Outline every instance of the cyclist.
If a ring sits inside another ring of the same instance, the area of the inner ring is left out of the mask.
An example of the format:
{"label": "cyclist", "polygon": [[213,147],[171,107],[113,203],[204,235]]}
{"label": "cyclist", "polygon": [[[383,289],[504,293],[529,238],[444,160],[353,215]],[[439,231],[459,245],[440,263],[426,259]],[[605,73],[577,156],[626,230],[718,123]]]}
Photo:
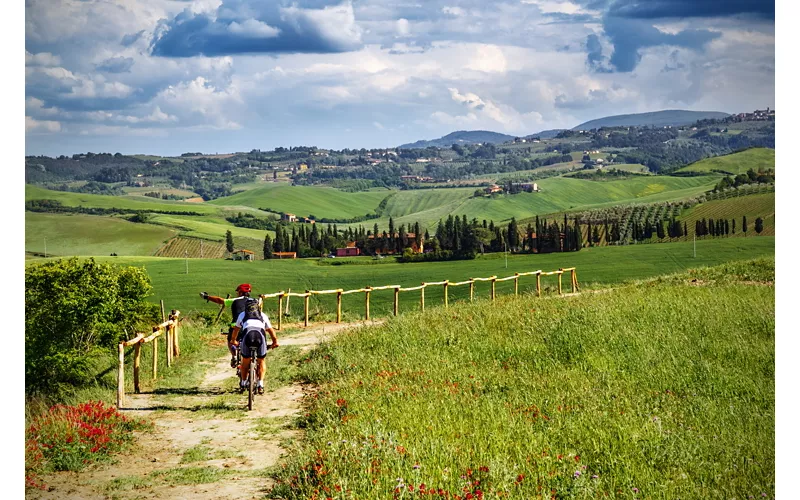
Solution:
{"label": "cyclist", "polygon": [[237,297],[228,299],[210,295],[206,292],[201,292],[200,296],[205,299],[214,303],[231,307],[232,320],[229,325],[229,329],[227,337],[229,351],[231,354],[231,367],[234,368],[237,366],[236,347],[233,343],[233,332],[236,322],[236,320],[245,308],[246,299],[250,297],[251,289],[251,285],[247,283],[242,283],[236,289]]}
{"label": "cyclist", "polygon": [[248,384],[247,378],[251,362],[250,355],[250,349],[255,346],[257,350],[258,365],[257,369],[258,375],[257,390],[258,394],[264,394],[263,381],[265,374],[265,360],[267,349],[265,333],[269,333],[272,342],[269,348],[273,349],[278,347],[278,342],[276,334],[267,315],[260,310],[260,301],[253,299],[247,299],[245,309],[238,317],[233,329],[234,345],[239,346],[242,358],[242,366],[240,372],[240,389],[244,390]]}

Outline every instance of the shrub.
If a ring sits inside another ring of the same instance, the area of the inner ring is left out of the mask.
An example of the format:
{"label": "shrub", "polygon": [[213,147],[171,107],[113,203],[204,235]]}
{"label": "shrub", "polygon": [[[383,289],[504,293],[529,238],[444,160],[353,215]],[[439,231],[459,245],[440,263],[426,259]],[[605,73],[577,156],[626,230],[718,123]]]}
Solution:
{"label": "shrub", "polygon": [[90,402],[72,406],[55,405],[47,412],[33,420],[26,430],[25,466],[26,478],[26,487],[46,488],[37,475],[45,472],[69,470],[78,472],[88,464],[107,460],[113,452],[123,451],[133,440],[132,431],[147,427],[145,422],[129,418],[121,414],[112,406],[107,407],[101,402]]}
{"label": "shrub", "polygon": [[149,325],[158,320],[156,305],[145,301],[152,289],[149,278],[144,269],[97,263],[92,259],[82,261],[72,258],[67,260],[58,260],[26,268],[25,329],[25,341],[26,391],[40,390],[53,393],[57,392],[62,384],[80,385],[91,379],[91,361],[93,356],[118,343],[123,337],[132,336],[135,331],[149,330]]}

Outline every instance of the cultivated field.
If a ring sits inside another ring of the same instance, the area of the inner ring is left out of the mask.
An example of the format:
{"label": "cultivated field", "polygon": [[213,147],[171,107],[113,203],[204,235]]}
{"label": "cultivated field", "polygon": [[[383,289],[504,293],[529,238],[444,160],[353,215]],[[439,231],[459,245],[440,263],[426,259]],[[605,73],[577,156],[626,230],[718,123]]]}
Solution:
{"label": "cultivated field", "polygon": [[748,228],[747,237],[755,235],[755,219],[760,216],[764,222],[764,229],[762,235],[775,236],[775,193],[751,195],[731,198],[723,200],[713,200],[698,205],[682,213],[680,220],[685,221],[691,234],[694,232],[695,222],[700,219],[723,219],[736,219],[736,233],[728,236],[744,237],[741,224],[743,215],[747,217]]}
{"label": "cultivated field", "polygon": [[727,172],[733,175],[747,172],[747,170],[752,169],[757,172],[760,170],[775,169],[775,150],[766,148],[752,148],[741,152],[728,155],[709,158],[699,161],[677,170],[676,172],[701,172],[722,171]]}

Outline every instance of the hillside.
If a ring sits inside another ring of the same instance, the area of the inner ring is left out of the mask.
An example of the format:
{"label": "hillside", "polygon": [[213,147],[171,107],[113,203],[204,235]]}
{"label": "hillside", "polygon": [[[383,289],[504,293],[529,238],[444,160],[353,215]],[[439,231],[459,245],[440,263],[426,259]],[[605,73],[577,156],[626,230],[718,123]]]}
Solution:
{"label": "hillside", "polygon": [[698,172],[724,172],[732,175],[743,174],[752,168],[756,173],[760,170],[775,169],[775,150],[767,148],[753,148],[727,155],[704,159],[686,166],[675,171],[675,173]]}
{"label": "hillside", "polygon": [[525,137],[527,139],[535,137],[542,139],[550,139],[554,138],[561,132],[566,129],[548,129],[550,130],[545,130],[529,135]]}
{"label": "hillside", "polygon": [[661,111],[610,116],[596,119],[585,122],[573,128],[572,130],[589,130],[604,127],[633,126],[674,126],[687,125],[702,119],[720,119],[729,116],[728,113],[721,112],[699,111],[675,110],[665,110]]}
{"label": "hillside", "polygon": [[514,136],[488,131],[456,131],[437,139],[429,140],[419,140],[413,143],[400,145],[399,148],[404,149],[410,149],[432,147],[438,147],[447,148],[454,144],[463,144],[490,143],[497,144],[513,140]]}

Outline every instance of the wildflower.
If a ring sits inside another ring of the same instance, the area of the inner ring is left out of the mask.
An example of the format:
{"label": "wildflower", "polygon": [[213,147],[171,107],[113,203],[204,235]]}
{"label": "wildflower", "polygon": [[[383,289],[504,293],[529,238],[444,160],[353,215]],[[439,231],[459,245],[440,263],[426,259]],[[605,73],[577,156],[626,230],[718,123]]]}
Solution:
{"label": "wildflower", "polygon": [[595,474],[596,475],[592,475],[591,478],[594,479],[598,479],[599,476]]}
{"label": "wildflower", "polygon": [[762,497],[767,497],[767,494],[763,492],[761,493]]}
{"label": "wildflower", "polygon": [[422,467],[418,464],[415,464],[413,467],[413,469],[417,470],[421,468]]}
{"label": "wildflower", "polygon": [[581,476],[581,472],[579,471],[575,471],[574,473],[574,477],[577,478]]}
{"label": "wildflower", "polygon": [[481,466],[479,469],[479,471],[484,472],[489,472],[489,468],[486,466]]}
{"label": "wildflower", "polygon": [[639,491],[639,489],[635,487],[633,489],[632,487],[632,491],[635,493],[638,493]]}

